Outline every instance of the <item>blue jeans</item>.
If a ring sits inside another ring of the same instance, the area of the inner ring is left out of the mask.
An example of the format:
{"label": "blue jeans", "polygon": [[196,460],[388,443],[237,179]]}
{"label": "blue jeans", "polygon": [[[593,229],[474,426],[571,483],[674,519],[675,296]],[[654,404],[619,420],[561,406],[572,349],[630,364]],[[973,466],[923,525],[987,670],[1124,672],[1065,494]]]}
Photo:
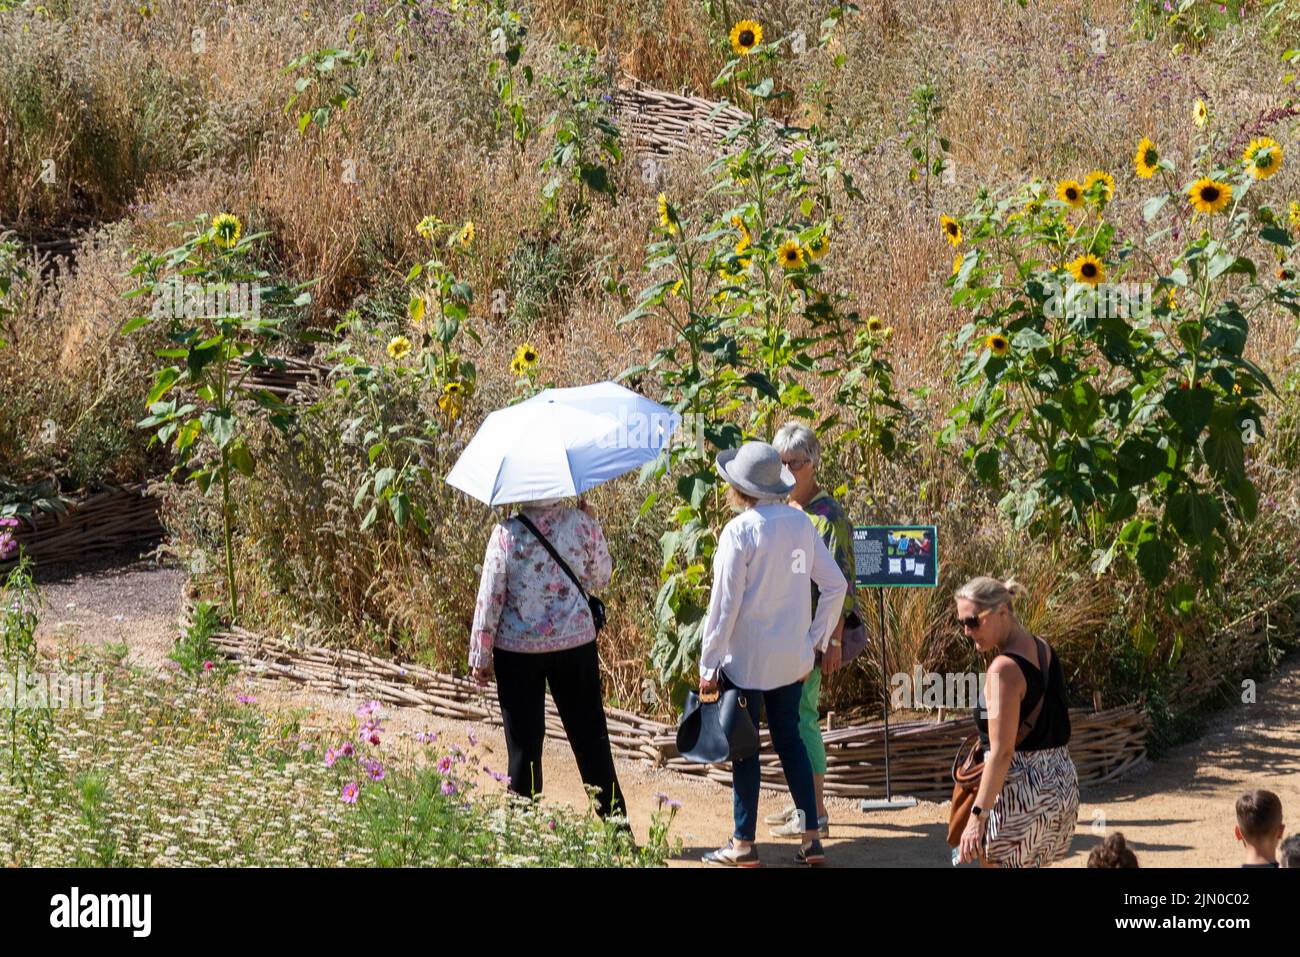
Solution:
{"label": "blue jeans", "polygon": [[[772,745],[778,754],[792,798],[812,827],[816,828],[817,816],[813,775],[808,755],[799,731],[799,711],[803,688],[803,682],[795,682],[788,685],[767,691],[746,690],[750,705],[746,710],[757,726],[758,703],[761,698],[765,708]],[[760,755],[756,754],[750,758],[733,762],[733,792],[734,840],[755,841],[758,814],[760,783]],[[736,686],[723,675],[719,685],[723,689]]]}

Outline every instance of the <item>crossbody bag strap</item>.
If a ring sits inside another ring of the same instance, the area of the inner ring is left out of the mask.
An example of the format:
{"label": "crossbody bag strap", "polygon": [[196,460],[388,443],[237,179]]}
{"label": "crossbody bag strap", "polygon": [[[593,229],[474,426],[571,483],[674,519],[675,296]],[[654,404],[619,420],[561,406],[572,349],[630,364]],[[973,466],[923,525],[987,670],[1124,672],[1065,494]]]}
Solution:
{"label": "crossbody bag strap", "polygon": [[573,582],[578,589],[584,600],[590,601],[587,592],[578,578],[570,567],[561,557],[549,541],[521,511],[517,516],[521,523],[525,525],[544,547],[557,564]]}
{"label": "crossbody bag strap", "polygon": [[1048,694],[1050,679],[1050,658],[1047,643],[1037,636],[1033,636],[1037,646],[1040,672],[1042,676],[1043,688],[1039,701],[1031,711],[1019,728],[1016,741],[1017,746],[1030,734],[1035,726],[1042,711]]}

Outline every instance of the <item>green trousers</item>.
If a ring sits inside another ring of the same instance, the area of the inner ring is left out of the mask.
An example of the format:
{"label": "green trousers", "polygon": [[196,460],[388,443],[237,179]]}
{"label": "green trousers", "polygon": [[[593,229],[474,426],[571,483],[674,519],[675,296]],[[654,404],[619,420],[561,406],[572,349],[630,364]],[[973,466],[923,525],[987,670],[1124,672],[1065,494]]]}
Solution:
{"label": "green trousers", "polygon": [[819,720],[818,704],[822,678],[820,664],[815,664],[811,673],[804,683],[799,709],[799,733],[806,749],[813,773],[825,775],[826,771],[826,755]]}

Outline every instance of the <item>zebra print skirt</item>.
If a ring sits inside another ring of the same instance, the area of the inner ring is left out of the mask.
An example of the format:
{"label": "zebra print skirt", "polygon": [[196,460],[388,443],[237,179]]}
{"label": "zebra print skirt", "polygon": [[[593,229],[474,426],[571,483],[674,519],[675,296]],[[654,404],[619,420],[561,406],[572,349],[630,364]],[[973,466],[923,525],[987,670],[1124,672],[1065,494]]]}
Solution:
{"label": "zebra print skirt", "polygon": [[989,862],[1005,867],[1042,867],[1064,858],[1068,853],[1075,828],[1079,804],[1077,771],[1066,746],[1053,749],[1015,753],[1002,789],[990,812],[986,835],[985,856]]}

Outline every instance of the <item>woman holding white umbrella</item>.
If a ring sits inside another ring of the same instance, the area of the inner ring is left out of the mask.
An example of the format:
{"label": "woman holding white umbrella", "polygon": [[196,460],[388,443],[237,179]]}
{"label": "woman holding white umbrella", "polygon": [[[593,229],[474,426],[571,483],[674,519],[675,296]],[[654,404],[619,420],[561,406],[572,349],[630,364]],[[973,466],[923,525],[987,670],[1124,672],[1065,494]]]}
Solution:
{"label": "woman holding white umbrella", "polygon": [[[614,767],[604,710],[594,620],[586,595],[608,586],[613,566],[603,532],[586,504],[573,508],[553,499],[526,503],[515,516],[495,526],[487,546],[472,627],[469,660],[475,679],[484,684],[495,674],[507,745],[511,791],[529,798],[543,791],[542,748],[545,735],[545,695],[548,684],[585,784],[598,788],[596,808],[601,816],[627,813]],[[548,553],[543,537],[558,554],[567,570]]]}
{"label": "woman holding white umbrella", "polygon": [[492,506],[522,502],[516,514],[494,527],[486,551],[471,632],[469,664],[481,684],[495,674],[507,745],[511,791],[528,797],[542,792],[542,746],[545,734],[545,696],[548,685],[585,783],[597,789],[596,808],[602,816],[627,813],[615,772],[604,710],[596,638],[603,619],[602,606],[588,597],[609,585],[613,566],[604,535],[589,506],[568,507],[561,502],[657,458],[681,419],[669,410],[613,382],[545,391],[530,399],[489,415],[446,479],[448,483]]}

